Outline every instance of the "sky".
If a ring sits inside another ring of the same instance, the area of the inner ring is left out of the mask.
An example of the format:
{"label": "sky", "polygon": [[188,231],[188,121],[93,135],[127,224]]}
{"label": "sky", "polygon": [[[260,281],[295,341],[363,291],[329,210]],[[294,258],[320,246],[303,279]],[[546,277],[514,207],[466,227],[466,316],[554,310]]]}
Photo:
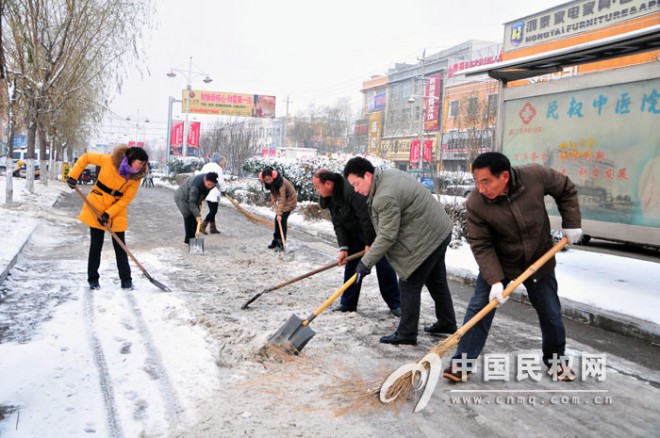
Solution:
{"label": "sky", "polygon": [[[397,62],[415,63],[424,51],[429,55],[471,39],[499,42],[503,39],[504,23],[565,3],[560,0],[515,0],[503,1],[469,0],[455,1],[413,0],[403,3],[390,3],[372,0],[358,1],[339,0],[326,3],[292,0],[276,2],[261,0],[190,0],[186,2],[163,0],[156,2],[156,15],[153,19],[154,28],[145,37],[145,55],[127,77],[120,93],[109,97],[109,107],[114,114],[112,123],[106,123],[98,141],[127,141],[127,132],[133,137],[164,136],[167,117],[169,96],[179,99],[187,83],[186,73],[170,79],[165,74],[173,68],[187,72],[192,56],[192,71],[208,74],[214,82],[203,84],[204,76],[192,74],[191,88],[236,93],[275,95],[277,99],[277,116],[285,116],[288,99],[290,114],[306,110],[310,103],[332,106],[340,97],[348,97],[358,106],[361,84],[373,75],[382,75]],[[181,115],[180,104],[173,107],[173,118]]]}

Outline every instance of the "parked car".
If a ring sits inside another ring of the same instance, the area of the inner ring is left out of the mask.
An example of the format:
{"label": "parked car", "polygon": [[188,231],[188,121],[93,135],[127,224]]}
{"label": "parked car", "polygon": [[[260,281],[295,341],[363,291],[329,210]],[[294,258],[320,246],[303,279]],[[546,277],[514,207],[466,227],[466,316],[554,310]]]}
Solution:
{"label": "parked car", "polygon": [[474,190],[475,186],[474,180],[471,174],[463,174],[465,175],[460,175],[450,178],[443,191],[444,194],[448,195],[466,197]]}

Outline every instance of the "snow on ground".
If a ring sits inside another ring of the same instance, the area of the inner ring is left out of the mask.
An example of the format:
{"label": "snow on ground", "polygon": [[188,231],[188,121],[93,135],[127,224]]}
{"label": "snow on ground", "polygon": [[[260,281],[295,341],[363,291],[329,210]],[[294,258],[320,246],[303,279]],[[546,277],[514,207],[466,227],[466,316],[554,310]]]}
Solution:
{"label": "snow on ground", "polygon": [[[118,418],[131,418],[133,422],[123,422],[125,436],[137,436],[147,430],[149,436],[165,435],[183,423],[193,421],[195,403],[217,390],[208,382],[218,382],[218,357],[210,350],[207,331],[203,324],[193,324],[189,308],[174,294],[163,294],[144,286],[149,281],[135,274],[134,281],[141,292],[117,294],[118,284],[91,295],[85,283],[72,285],[69,279],[52,273],[70,272],[83,279],[85,266],[71,267],[65,253],[52,260],[40,259],[44,255],[28,253],[30,262],[34,272],[12,272],[11,284],[18,284],[27,289],[49,287],[54,304],[47,305],[44,321],[29,342],[12,341],[0,344],[0,375],[13,377],[0,379],[0,407],[10,402],[24,407],[14,423],[0,422],[0,436],[79,436],[81,430],[103,436],[106,427],[104,414],[108,406],[116,406]],[[658,264],[634,259],[575,250],[557,254],[560,295],[564,298],[660,324],[660,298],[657,293],[660,276]],[[46,247],[58,244],[48,225],[49,220],[65,221],[73,226],[75,218],[54,217],[50,209],[59,194],[69,190],[62,182],[51,182],[47,187],[36,181],[34,194],[27,193],[22,179],[14,179],[14,204],[0,204],[0,225],[4,232],[0,237],[0,268],[4,268],[19,252],[39,222],[46,224],[30,237],[32,241]],[[475,274],[477,267],[467,244],[448,250],[447,264],[449,272]],[[328,221],[307,222],[298,212],[289,217],[293,227],[312,229],[320,234],[333,235],[332,227]],[[167,253],[155,252],[139,256],[142,263],[157,272],[167,270]],[[102,278],[112,278],[116,270],[113,259],[104,258],[101,266]],[[103,376],[99,376],[98,368],[107,370],[116,386],[113,391],[99,391],[104,385]],[[258,214],[272,219],[272,209],[264,207],[248,207]],[[296,272],[284,272],[284,278],[300,274],[310,269],[306,263],[299,263]],[[111,344],[118,347],[103,354],[94,346]],[[154,376],[151,380],[135,377],[135,368]],[[263,329],[262,337],[251,339],[249,344],[262,344],[269,331]],[[0,176],[0,195],[4,200],[5,178]],[[92,364],[88,362],[90,346],[96,353]],[[111,393],[123,398],[121,403],[111,400]],[[97,311],[84,314],[83,310],[93,306]],[[350,315],[348,321],[357,321],[361,315]],[[360,329],[372,333],[370,325]],[[244,416],[247,423],[250,415],[246,409]],[[166,374],[162,369],[163,363],[168,363]],[[176,394],[173,388],[189,392]],[[337,333],[319,334],[328,338]],[[147,404],[151,415],[144,415]],[[186,418],[179,417],[179,412],[185,412]],[[158,344],[155,339],[168,340]],[[0,282],[0,294],[5,286]],[[58,424],[57,433],[51,429]]]}

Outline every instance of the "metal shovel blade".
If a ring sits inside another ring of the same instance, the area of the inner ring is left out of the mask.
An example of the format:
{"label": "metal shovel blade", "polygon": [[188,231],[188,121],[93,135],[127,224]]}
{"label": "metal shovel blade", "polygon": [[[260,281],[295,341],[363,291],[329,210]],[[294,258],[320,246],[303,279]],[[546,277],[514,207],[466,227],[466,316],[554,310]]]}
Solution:
{"label": "metal shovel blade", "polygon": [[192,254],[200,254],[200,255],[204,254],[204,239],[202,238],[197,238],[193,240],[191,238],[189,241],[189,253]]}
{"label": "metal shovel blade", "polygon": [[270,348],[287,353],[297,355],[304,347],[316,334],[308,325],[303,325],[303,320],[293,314],[286,323],[271,336],[266,345],[266,348]]}

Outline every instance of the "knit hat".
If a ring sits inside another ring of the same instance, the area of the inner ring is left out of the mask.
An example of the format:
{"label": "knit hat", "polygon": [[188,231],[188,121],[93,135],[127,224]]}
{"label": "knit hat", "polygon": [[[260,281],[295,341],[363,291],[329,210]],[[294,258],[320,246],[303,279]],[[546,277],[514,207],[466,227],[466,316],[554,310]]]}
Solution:
{"label": "knit hat", "polygon": [[222,157],[220,153],[218,152],[214,152],[211,158],[211,162],[218,163],[219,165]]}

